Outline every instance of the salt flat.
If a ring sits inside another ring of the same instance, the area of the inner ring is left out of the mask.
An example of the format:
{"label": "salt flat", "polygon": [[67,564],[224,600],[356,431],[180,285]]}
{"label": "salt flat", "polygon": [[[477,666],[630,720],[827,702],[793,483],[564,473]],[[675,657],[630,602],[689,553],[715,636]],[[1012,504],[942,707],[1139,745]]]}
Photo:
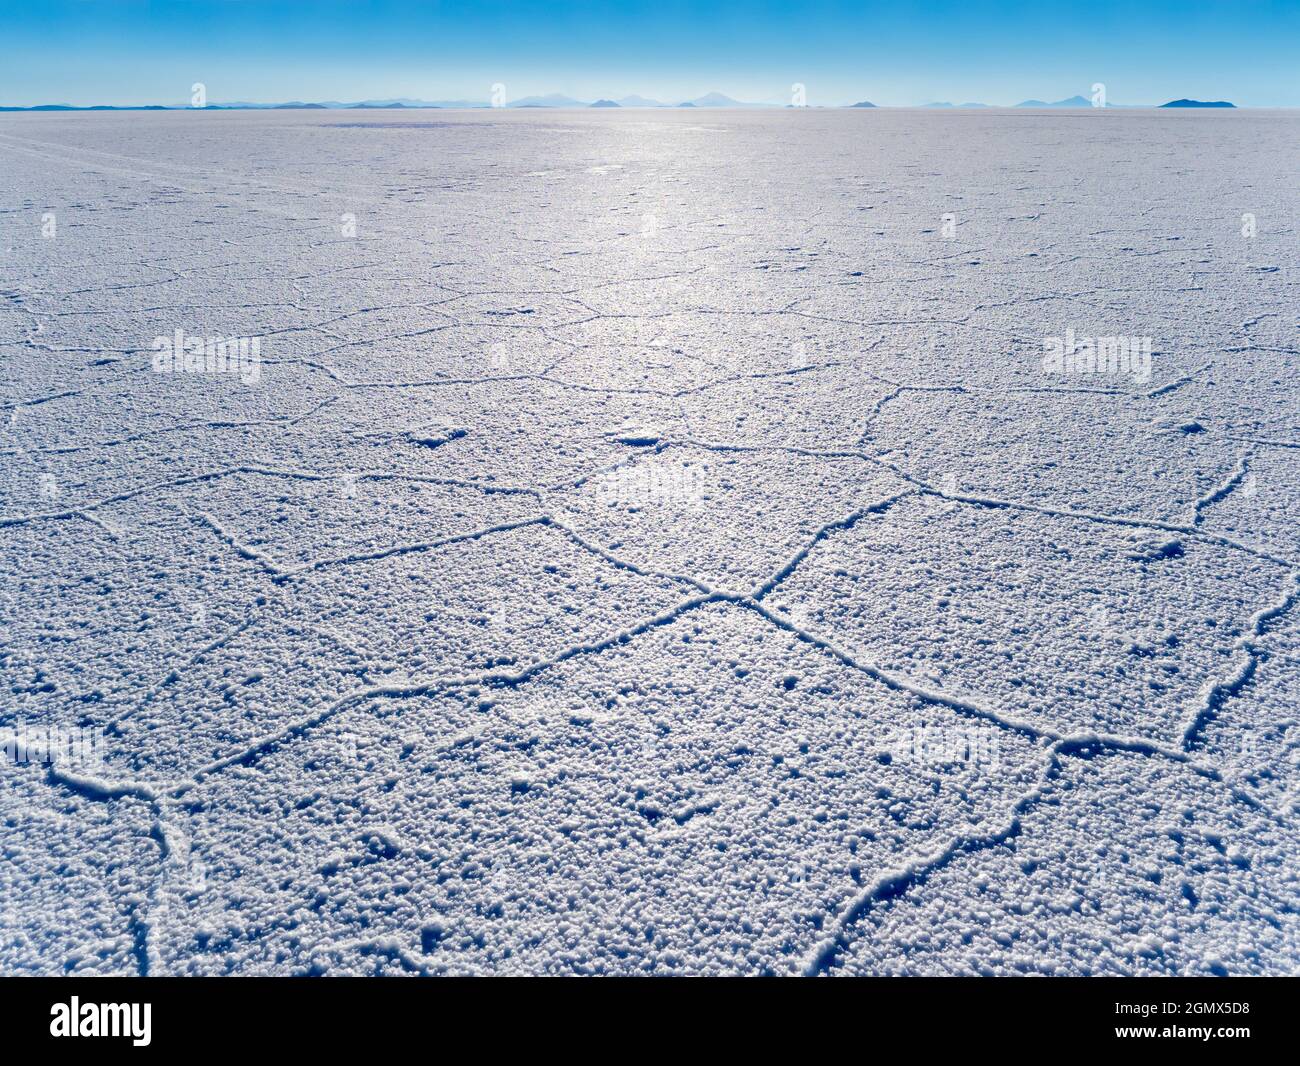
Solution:
{"label": "salt flat", "polygon": [[2,615],[0,972],[181,974],[424,973],[1293,973],[1300,969],[1300,449],[1295,112],[433,111],[0,115],[0,562]]}

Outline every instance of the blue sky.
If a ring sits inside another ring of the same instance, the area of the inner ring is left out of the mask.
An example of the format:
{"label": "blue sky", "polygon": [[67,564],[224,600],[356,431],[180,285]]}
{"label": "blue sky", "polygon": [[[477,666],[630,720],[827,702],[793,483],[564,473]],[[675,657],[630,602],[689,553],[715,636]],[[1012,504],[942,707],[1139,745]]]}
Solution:
{"label": "blue sky", "polygon": [[1032,96],[1048,100],[1089,93],[1093,82],[1104,82],[1113,103],[1160,103],[1175,97],[1231,100],[1242,106],[1300,106],[1300,0],[1187,3],[1087,0],[1070,3],[833,2],[679,2],[575,3],[568,0],[422,3],[285,0],[0,0],[0,104],[187,103],[192,82],[204,82],[211,102],[385,98],[486,99],[494,82],[506,84],[508,98],[557,91],[584,99],[637,93],[674,102],[717,89],[739,99],[786,101],[793,82],[806,84],[809,104],[835,105],[866,99],[888,106],[940,101],[1011,104]]}

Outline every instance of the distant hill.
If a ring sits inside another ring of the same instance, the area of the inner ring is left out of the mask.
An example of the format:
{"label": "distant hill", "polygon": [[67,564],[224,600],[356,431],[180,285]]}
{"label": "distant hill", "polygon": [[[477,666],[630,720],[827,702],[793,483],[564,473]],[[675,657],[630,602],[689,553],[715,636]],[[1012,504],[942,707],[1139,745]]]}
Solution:
{"label": "distant hill", "polygon": [[717,91],[713,91],[705,95],[686,102],[696,107],[743,108],[755,108],[773,106],[768,104],[757,103],[748,103],[735,100]]}
{"label": "distant hill", "polygon": [[617,108],[621,106],[620,104],[612,100],[606,99],[599,99],[588,106],[595,108]]}
{"label": "distant hill", "polygon": [[868,101],[862,101],[849,106],[852,108],[876,108],[875,104]]}
{"label": "distant hill", "polygon": [[1069,98],[1049,103],[1039,100],[1026,100],[1014,106],[1021,108],[1091,108],[1093,105],[1091,99],[1077,95]]}
{"label": "distant hill", "polygon": [[688,102],[694,106],[699,107],[730,107],[737,106],[738,102],[730,98],[719,92],[714,91]]}
{"label": "distant hill", "polygon": [[676,107],[683,108],[694,108],[697,106],[695,103],[688,101],[680,103]]}
{"label": "distant hill", "polygon": [[511,108],[528,107],[587,107],[588,103],[557,93],[541,96],[534,96],[522,98],[510,102],[506,105]]}
{"label": "distant hill", "polygon": [[1235,104],[1225,101],[1204,102],[1184,98],[1168,102],[1159,106],[1163,108],[1235,108]]}

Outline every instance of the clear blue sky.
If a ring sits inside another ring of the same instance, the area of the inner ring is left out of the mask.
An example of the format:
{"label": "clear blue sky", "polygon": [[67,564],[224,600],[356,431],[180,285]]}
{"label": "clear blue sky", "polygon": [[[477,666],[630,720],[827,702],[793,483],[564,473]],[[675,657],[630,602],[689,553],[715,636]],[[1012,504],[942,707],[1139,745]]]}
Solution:
{"label": "clear blue sky", "polygon": [[0,104],[187,103],[192,82],[206,83],[210,101],[350,100],[399,96],[433,99],[486,99],[494,82],[506,83],[508,98],[557,91],[585,99],[634,93],[675,101],[717,89],[739,99],[785,101],[793,81],[806,84],[809,103],[831,105],[866,100],[903,106],[937,100],[1012,104],[1030,96],[1050,100],[1083,93],[1100,80],[1115,103],[1160,103],[1175,97],[1231,100],[1243,106],[1300,106],[1300,0],[1245,0],[1201,3],[1077,0],[1071,3],[877,2],[640,0],[605,4],[526,0],[342,3],[335,0],[0,0]]}

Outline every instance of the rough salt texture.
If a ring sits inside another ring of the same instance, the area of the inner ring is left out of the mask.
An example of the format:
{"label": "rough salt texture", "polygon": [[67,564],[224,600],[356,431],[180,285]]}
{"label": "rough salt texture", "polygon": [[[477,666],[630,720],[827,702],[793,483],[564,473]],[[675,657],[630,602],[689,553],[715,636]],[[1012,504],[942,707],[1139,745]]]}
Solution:
{"label": "rough salt texture", "polygon": [[[103,733],[103,764],[5,760],[0,781],[0,970],[6,973],[349,974],[1293,973],[1300,969],[1300,411],[1294,113],[428,112],[379,116],[302,113],[31,114],[0,116],[0,472],[0,741],[38,728]],[[175,333],[260,338],[259,375],[155,372],[152,344]],[[1151,372],[1046,373],[1044,341],[1075,337],[1151,337]]]}

